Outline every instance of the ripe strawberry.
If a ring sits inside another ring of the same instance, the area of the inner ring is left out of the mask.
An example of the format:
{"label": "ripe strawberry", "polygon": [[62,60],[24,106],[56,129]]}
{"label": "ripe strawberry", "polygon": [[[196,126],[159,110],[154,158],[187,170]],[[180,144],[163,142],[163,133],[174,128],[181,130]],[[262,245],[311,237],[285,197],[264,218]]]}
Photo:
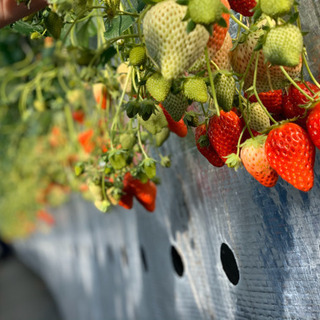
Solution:
{"label": "ripe strawberry", "polygon": [[276,185],[278,178],[277,172],[273,169],[271,167],[267,160],[265,152],[265,146],[266,136],[258,136],[257,138],[251,139],[246,140],[241,150],[240,158],[243,164],[246,169],[258,182],[267,187],[272,187]]}
{"label": "ripe strawberry", "polygon": [[245,109],[245,111],[250,128],[258,132],[260,132],[264,130],[270,126],[270,120],[268,116],[262,108],[260,104],[258,103],[251,103],[248,108]]}
{"label": "ripe strawberry", "polygon": [[188,102],[186,98],[182,93],[174,94],[170,92],[169,93],[163,103],[164,108],[166,109],[171,116],[174,121],[179,121],[183,116],[188,106]]}
{"label": "ripe strawberry", "polygon": [[[281,114],[282,110],[282,89],[272,91],[264,92],[259,93],[259,97],[261,101],[266,108],[269,112],[276,115]],[[250,102],[257,102],[255,95],[251,95],[249,99]]]}
{"label": "ripe strawberry", "polygon": [[266,59],[273,65],[280,65],[284,66],[293,67],[297,66],[300,62],[300,58],[302,53],[303,45],[303,37],[301,32],[299,28],[292,24],[284,24],[271,28],[267,35],[266,40],[263,46],[263,53]]}
{"label": "ripe strawberry", "polygon": [[79,132],[78,139],[79,143],[81,144],[83,148],[86,153],[90,153],[94,150],[95,146],[95,145],[93,141],[93,137],[94,133],[93,129],[89,129],[85,131],[80,133]]}
{"label": "ripe strawberry", "polygon": [[79,124],[83,124],[84,123],[85,115],[84,111],[82,110],[76,110],[72,112],[72,117],[74,120],[75,121],[79,123]]}
{"label": "ripe strawberry", "polygon": [[263,13],[274,18],[276,18],[280,16],[282,16],[290,12],[292,5],[293,7],[294,0],[260,0],[260,7]]}
{"label": "ripe strawberry", "polygon": [[[291,102],[297,106],[304,105],[308,103],[309,102],[308,98],[303,95],[296,87],[291,84],[289,88],[289,94]],[[306,84],[299,82],[296,83],[300,88],[310,96],[313,97],[315,93],[319,92],[319,88],[311,82],[307,81]],[[311,91],[309,89],[310,87]]]}
{"label": "ripe strawberry", "polygon": [[193,21],[194,22],[198,24],[208,25],[216,21],[220,18],[222,11],[221,1],[219,0],[189,0],[188,5],[188,11],[190,15],[190,17]]}
{"label": "ripe strawberry", "polygon": [[220,116],[216,115],[210,118],[208,128],[208,135],[210,143],[217,152],[220,157],[225,163],[226,157],[232,153],[237,153],[237,146],[240,135],[243,128],[243,124],[241,120],[238,116],[234,111],[224,112],[223,109],[220,113]]}
{"label": "ripe strawberry", "polygon": [[189,79],[188,77],[184,83],[183,90],[184,94],[188,99],[204,103],[206,102],[208,98],[207,87],[205,82],[203,78],[197,77],[190,77]]}
{"label": "ripe strawberry", "polygon": [[308,133],[312,141],[317,148],[320,149],[320,130],[319,132],[320,126],[320,103],[318,102],[313,108],[310,113],[307,119],[306,124]]}
{"label": "ripe strawberry", "polygon": [[131,65],[135,66],[139,66],[143,64],[146,60],[146,51],[145,47],[141,46],[136,46],[130,50],[129,57],[129,61]]}
{"label": "ripe strawberry", "polygon": [[124,182],[124,192],[128,192],[129,194],[133,194],[140,203],[144,206],[147,211],[153,212],[155,209],[156,196],[157,192],[157,188],[155,184],[151,181],[149,179],[146,183],[142,183],[139,179],[133,178],[131,174],[130,173],[126,173],[124,179],[123,184]]}
{"label": "ripe strawberry", "polygon": [[[268,63],[265,63],[265,58],[261,49],[258,53],[259,55],[256,88],[258,92],[267,92],[271,90],[276,90],[284,87],[288,82],[286,78],[279,67],[280,66],[272,66]],[[231,60],[232,66],[235,72],[243,74],[247,67],[251,57],[257,44],[259,37],[265,33],[261,28],[266,24],[266,20],[262,18],[256,25],[259,29],[253,32],[249,33],[244,42],[238,44],[236,48],[231,53]],[[244,90],[246,90],[253,85],[254,72],[255,66],[255,60],[249,68],[249,70],[244,82]],[[300,63],[294,67],[283,67],[292,79],[296,78],[300,74],[302,63],[302,59],[300,59]]]}
{"label": "ripe strawberry", "polygon": [[95,83],[93,86],[93,93],[95,100],[100,107],[105,110],[106,109],[107,101],[107,87],[102,83]]}
{"label": "ripe strawberry", "polygon": [[203,52],[209,37],[209,34],[203,25],[197,25],[191,33],[186,33],[187,21],[182,21],[187,11],[187,7],[179,5],[174,1],[161,1],[155,5],[147,12],[143,21],[143,27],[147,52],[152,61],[159,67],[163,76],[167,79],[171,79],[175,78],[190,68],[191,65],[200,57]]}
{"label": "ripe strawberry", "polygon": [[233,76],[220,73],[219,73],[215,76],[214,81],[214,86],[216,91],[216,95],[219,106],[220,107],[225,111],[227,112],[231,110],[232,108],[234,95],[236,90],[236,84],[235,80]]}
{"label": "ripe strawberry", "polygon": [[122,195],[118,203],[118,205],[122,206],[124,208],[130,210],[128,209],[132,209],[133,205],[133,194],[127,193],[126,193]]}
{"label": "ripe strawberry", "polygon": [[[221,17],[225,20],[226,26],[225,28],[217,23],[216,22],[213,26],[213,30],[212,34],[209,38],[207,45],[208,49],[209,57],[212,57],[219,51],[223,44],[225,40],[225,38],[229,29],[230,20],[230,14],[228,13],[222,13]],[[221,0],[221,4],[229,10],[230,10],[230,6],[228,0]]]}
{"label": "ripe strawberry", "polygon": [[168,123],[168,127],[170,131],[175,133],[176,134],[180,137],[185,137],[187,134],[188,130],[186,125],[183,120],[184,119],[181,119],[177,122],[173,120],[171,116],[165,108],[160,104],[161,109],[162,109]]}
{"label": "ripe strawberry", "polygon": [[[308,98],[304,96],[301,92],[292,85],[289,86],[288,92],[284,92],[283,97],[283,103],[282,107],[283,111],[283,115],[288,119],[298,117],[302,117],[295,122],[301,126],[305,128],[306,126],[307,116],[308,112],[307,109],[303,108],[303,105],[305,105],[309,102]],[[297,81],[297,85],[305,92],[309,95],[313,97],[313,93],[308,89],[309,88],[315,93],[319,91],[318,87],[308,81],[307,83],[308,87],[305,84]]]}
{"label": "ripe strawberry", "polygon": [[213,166],[218,167],[222,167],[224,164],[224,162],[219,156],[210,143],[207,135],[207,131],[204,123],[196,128],[195,133],[196,146],[199,151]]}
{"label": "ripe strawberry", "polygon": [[315,148],[311,140],[306,131],[296,124],[292,123],[286,123],[277,128],[270,131],[265,144],[265,150],[268,162],[269,162],[271,167],[276,170],[279,175],[286,181],[291,184],[296,188],[302,191],[308,191],[313,187],[314,179],[314,174],[313,169],[315,157]]}
{"label": "ripe strawberry", "polygon": [[146,87],[152,97],[156,100],[160,102],[161,102],[165,100],[170,90],[171,84],[171,80],[168,80],[164,78],[161,74],[156,72],[149,77],[146,82]]}
{"label": "ripe strawberry", "polygon": [[256,6],[256,0],[229,0],[230,5],[233,10],[245,16],[252,16],[254,13],[252,9]]}

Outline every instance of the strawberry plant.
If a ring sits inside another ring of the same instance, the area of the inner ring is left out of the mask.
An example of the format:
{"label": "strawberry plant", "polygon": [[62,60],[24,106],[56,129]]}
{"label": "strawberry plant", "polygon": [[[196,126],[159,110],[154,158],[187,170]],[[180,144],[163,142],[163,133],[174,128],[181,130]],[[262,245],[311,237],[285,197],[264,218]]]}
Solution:
{"label": "strawberry plant", "polygon": [[[43,220],[45,207],[58,205],[67,199],[71,191],[78,191],[99,210],[105,212],[117,204],[126,209],[141,205],[150,213],[156,209],[157,185],[160,180],[158,167],[170,167],[170,156],[161,153],[160,147],[175,135],[181,138],[194,135],[193,142],[201,154],[215,167],[245,168],[258,182],[267,187],[275,186],[279,176],[299,190],[309,191],[313,185],[314,144],[319,148],[319,84],[309,69],[299,14],[299,5],[292,1],[217,0],[211,1],[183,0],[146,1],[95,0],[87,1],[49,0],[48,7],[0,30],[0,45],[10,42],[20,49],[11,52],[10,45],[0,55],[0,132],[3,160],[0,169],[4,177],[0,187],[6,199],[0,200],[0,212],[12,212],[0,227],[0,232],[8,238],[25,235],[37,228],[39,216]],[[238,25],[238,31],[230,36],[229,24]],[[24,221],[20,231],[13,227],[16,220]],[[238,19],[232,10],[241,14]]]}

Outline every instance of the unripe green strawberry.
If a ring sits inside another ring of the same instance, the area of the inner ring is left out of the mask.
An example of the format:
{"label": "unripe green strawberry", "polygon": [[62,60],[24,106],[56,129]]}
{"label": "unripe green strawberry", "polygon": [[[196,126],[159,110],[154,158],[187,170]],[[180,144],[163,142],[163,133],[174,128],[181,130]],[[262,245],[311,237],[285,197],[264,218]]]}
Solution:
{"label": "unripe green strawberry", "polygon": [[61,31],[63,25],[63,21],[61,17],[56,13],[52,11],[50,11],[48,15],[44,20],[45,25],[47,29],[53,37],[53,38],[57,39],[60,37]]}
{"label": "unripe green strawberry", "polygon": [[126,133],[124,133],[120,135],[119,141],[121,145],[122,148],[127,150],[131,149],[134,145],[136,141],[136,137],[134,133],[130,132]]}
{"label": "unripe green strawberry", "polygon": [[184,114],[188,106],[188,103],[186,98],[182,93],[174,94],[170,92],[169,93],[166,99],[164,100],[163,105],[172,118],[176,122],[180,120]]}
{"label": "unripe green strawberry", "polygon": [[170,133],[170,129],[168,127],[164,127],[162,130],[155,135],[155,142],[157,147],[158,147],[162,146],[165,141],[169,138]]}
{"label": "unripe green strawberry", "polygon": [[156,164],[154,160],[149,158],[142,161],[141,165],[143,168],[145,173],[150,180],[156,176]]}
{"label": "unripe green strawberry", "polygon": [[109,154],[108,159],[113,169],[118,170],[120,170],[126,166],[126,159],[125,154],[123,151],[119,150],[112,150]]}
{"label": "unripe green strawberry", "polygon": [[[231,52],[231,61],[233,69],[236,73],[244,74],[248,66],[250,59],[255,52],[254,50],[261,35],[265,32],[262,28],[268,22],[264,17],[256,23],[257,30],[249,33],[243,42],[238,43],[237,47]],[[265,62],[265,57],[261,49],[258,53],[258,64],[256,84],[257,93],[263,92],[267,92],[271,90],[276,90],[282,88],[287,85],[287,79],[283,73],[279,66],[269,64]],[[244,81],[244,91],[253,86],[253,84],[255,65],[255,61],[253,61],[250,66]],[[292,79],[296,78],[300,73],[302,64],[300,59],[300,63],[294,67],[283,67]]]}
{"label": "unripe green strawberry", "polygon": [[223,110],[227,112],[231,110],[232,109],[233,101],[234,96],[236,88],[236,84],[235,80],[233,76],[220,73],[218,74],[217,74],[214,80],[214,85],[216,92],[217,100],[219,105]]}
{"label": "unripe green strawberry", "polygon": [[90,193],[91,193],[93,200],[98,201],[102,201],[103,197],[102,190],[102,188],[100,184],[97,184],[92,181],[89,181],[88,185]]}
{"label": "unripe green strawberry", "polygon": [[184,88],[183,86],[184,94],[188,99],[204,103],[206,102],[208,98],[207,87],[205,82],[203,78],[197,77],[192,77],[187,79],[184,83]]}
{"label": "unripe green strawberry", "polygon": [[76,176],[80,176],[83,172],[84,174],[85,168],[85,167],[84,163],[80,162],[76,164],[74,168],[74,171]]}
{"label": "unripe green strawberry", "polygon": [[196,23],[207,25],[208,25],[216,21],[220,18],[222,11],[222,5],[220,0],[189,0],[188,7],[188,11],[190,15],[190,18]]}
{"label": "unripe green strawberry", "polygon": [[289,13],[294,3],[294,0],[260,0],[260,7],[263,13],[274,18],[285,15],[285,14]]}
{"label": "unripe green strawberry", "polygon": [[281,65],[291,67],[297,66],[300,62],[300,57],[302,53],[303,47],[303,38],[300,29],[296,26],[292,24],[283,24],[275,27],[270,30],[267,35],[265,44],[263,46],[263,52],[265,57],[271,64],[276,65]]}
{"label": "unripe green strawberry", "polygon": [[145,47],[141,46],[136,46],[138,47],[135,47],[130,50],[129,57],[130,64],[134,66],[139,66],[145,63],[146,59],[146,51]]}
{"label": "unripe green strawberry", "polygon": [[130,101],[125,105],[125,109],[128,117],[131,118],[132,118],[137,114],[139,113],[140,109],[140,103],[138,101],[134,100],[135,101]]}
{"label": "unripe green strawberry", "polygon": [[155,108],[155,113],[153,113],[147,121],[143,120],[139,115],[138,119],[139,123],[148,131],[152,134],[154,135],[160,132],[164,128],[168,126],[168,124],[165,115],[164,115],[162,110],[158,107]]}
{"label": "unripe green strawberry", "polygon": [[146,82],[146,87],[152,97],[156,100],[160,102],[164,101],[168,94],[169,93],[172,81],[170,80],[165,79],[161,74],[156,72],[149,77]]}
{"label": "unripe green strawberry", "polygon": [[263,109],[259,103],[258,102],[249,105],[249,108],[246,108],[245,111],[250,128],[258,132],[260,132],[264,130],[270,126],[270,120],[268,116]]}
{"label": "unripe green strawberry", "polygon": [[147,12],[143,21],[143,25],[147,54],[160,70],[163,76],[167,79],[171,79],[175,78],[190,68],[193,63],[200,57],[204,50],[208,40],[209,34],[205,27],[198,24],[192,32],[186,33],[187,21],[182,21],[186,14],[187,7],[178,4],[174,1],[161,1],[155,5]]}
{"label": "unripe green strawberry", "polygon": [[94,204],[96,208],[100,211],[106,213],[104,212],[108,212],[107,211],[110,206],[110,202],[107,200],[98,200],[94,201]]}

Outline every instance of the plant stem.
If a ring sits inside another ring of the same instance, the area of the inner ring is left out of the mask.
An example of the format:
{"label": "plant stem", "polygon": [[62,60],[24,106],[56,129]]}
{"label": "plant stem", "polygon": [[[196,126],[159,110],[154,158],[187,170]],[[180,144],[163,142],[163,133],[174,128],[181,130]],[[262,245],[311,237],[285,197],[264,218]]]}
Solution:
{"label": "plant stem", "polygon": [[308,95],[305,91],[300,88],[296,83],[289,75],[286,71],[283,66],[279,66],[281,70],[286,77],[295,88],[300,92],[309,100],[312,102],[314,101],[314,99]]}
{"label": "plant stem", "polygon": [[126,89],[128,85],[130,77],[131,77],[132,67],[130,66],[128,70],[124,87],[119,102],[117,106],[116,111],[111,127],[111,132],[112,136],[111,143],[111,148],[114,149],[113,144],[113,132],[116,125],[118,121],[119,115],[125,94],[126,94]]}
{"label": "plant stem", "polygon": [[259,52],[257,52],[256,55],[255,68],[254,72],[253,87],[254,93],[256,97],[257,100],[261,106],[264,111],[268,116],[273,123],[276,124],[278,123],[270,114],[266,108],[263,104],[257,92],[256,87],[257,74],[259,58]]}
{"label": "plant stem", "polygon": [[231,13],[230,16],[230,18],[234,21],[240,26],[247,31],[251,32],[251,30],[244,24],[239,20]]}
{"label": "plant stem", "polygon": [[138,139],[138,143],[142,153],[145,159],[148,159],[149,158],[144,149],[142,144],[141,137],[140,124],[138,127],[137,135]]}
{"label": "plant stem", "polygon": [[207,69],[209,77],[210,83],[211,88],[214,102],[218,117],[219,115],[220,117],[220,112],[217,99],[215,90],[213,80],[212,73],[210,65],[210,63],[208,55],[208,50],[206,46],[205,50],[205,54]]}
{"label": "plant stem", "polygon": [[313,75],[308,64],[304,51],[302,55],[303,63],[303,64],[306,68],[310,77],[317,87],[320,89],[320,85]]}

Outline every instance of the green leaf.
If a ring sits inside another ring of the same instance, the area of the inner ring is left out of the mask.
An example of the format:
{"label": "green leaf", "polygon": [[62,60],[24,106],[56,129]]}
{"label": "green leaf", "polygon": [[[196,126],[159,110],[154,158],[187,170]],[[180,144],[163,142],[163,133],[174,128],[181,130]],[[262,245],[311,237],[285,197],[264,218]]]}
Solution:
{"label": "green leaf", "polygon": [[292,16],[291,14],[290,20],[289,18],[288,23],[292,24],[296,22],[299,16],[299,12],[295,12]]}
{"label": "green leaf", "polygon": [[29,23],[21,21],[19,21],[15,22],[12,27],[12,29],[23,35],[28,35],[36,31],[40,33],[44,32],[43,31],[43,27],[38,25],[30,25]]}
{"label": "green leaf", "polygon": [[97,29],[91,18],[90,18],[85,21],[77,24],[76,25],[76,29],[77,41],[78,45],[82,46],[83,47],[88,47],[89,45],[89,41],[90,37],[92,37],[97,33]]}
{"label": "green leaf", "polygon": [[219,17],[221,18],[217,21],[218,25],[224,28],[227,28],[227,24],[225,19],[223,17]]}
{"label": "green leaf", "polygon": [[187,34],[188,33],[192,32],[195,28],[196,27],[196,23],[191,20],[190,20],[187,25],[186,32],[187,30]]}
{"label": "green leaf", "polygon": [[104,65],[109,62],[111,58],[117,53],[116,49],[112,46],[110,47],[103,52],[100,56],[100,64]]}
{"label": "green leaf", "polygon": [[114,18],[111,22],[107,30],[104,35],[105,35],[106,40],[109,40],[116,37],[120,36],[125,31],[130,28],[133,22],[134,22],[134,18],[132,16],[128,16],[122,15]]}

